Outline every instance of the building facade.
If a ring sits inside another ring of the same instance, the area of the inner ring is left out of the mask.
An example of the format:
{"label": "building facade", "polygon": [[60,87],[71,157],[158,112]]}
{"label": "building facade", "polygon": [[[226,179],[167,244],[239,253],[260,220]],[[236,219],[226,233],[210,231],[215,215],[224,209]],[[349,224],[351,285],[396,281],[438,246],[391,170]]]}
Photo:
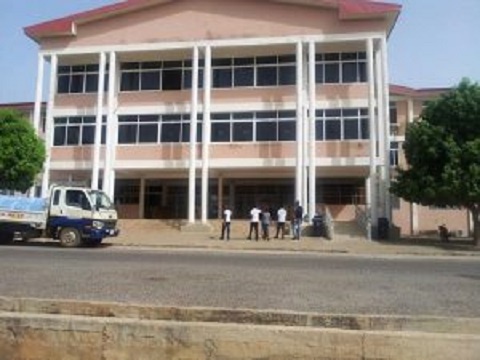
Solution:
{"label": "building facade", "polygon": [[[277,207],[300,201],[309,215],[328,210],[336,221],[352,221],[363,216],[365,229],[376,231],[379,218],[400,222],[404,233],[421,230],[410,205],[395,206],[388,192],[395,156],[406,124],[419,114],[420,91],[388,85],[387,40],[400,12],[400,6],[366,0],[267,0],[129,0],[25,28],[26,34],[39,44],[36,108],[47,97],[46,126],[47,157],[42,182],[42,190],[45,195],[50,183],[73,182],[104,189],[117,203],[122,217],[160,219],[180,218],[203,223],[218,216],[222,205],[229,203],[238,218],[246,217],[252,205]],[[34,123],[38,128],[39,116],[35,111]],[[48,83],[48,94],[43,94],[44,83]],[[392,122],[391,113],[396,110],[398,114]]]}

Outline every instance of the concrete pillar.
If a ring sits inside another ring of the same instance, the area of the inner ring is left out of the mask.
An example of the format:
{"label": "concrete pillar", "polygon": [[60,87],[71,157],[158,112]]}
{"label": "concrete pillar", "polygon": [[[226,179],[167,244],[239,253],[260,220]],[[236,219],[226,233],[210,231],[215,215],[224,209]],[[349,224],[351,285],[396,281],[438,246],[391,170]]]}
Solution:
{"label": "concrete pillar", "polygon": [[145,178],[141,177],[140,179],[139,198],[139,215],[138,213],[139,219],[144,219],[145,217],[145,188],[146,182]]}
{"label": "concrete pillar", "polygon": [[[43,55],[39,53],[38,57],[37,72],[36,89],[36,93],[34,109],[33,118],[33,127],[38,137],[41,133],[41,116],[43,91],[44,75],[44,69],[45,59]],[[35,197],[35,190],[36,180],[33,185],[29,190],[29,197]]]}
{"label": "concrete pillar", "polygon": [[44,72],[45,57],[40,53],[38,56],[37,72],[36,89],[36,93],[34,109],[33,126],[38,136],[41,134],[41,118],[42,100],[43,94]]}
{"label": "concrete pillar", "polygon": [[296,166],[295,189],[295,197],[294,201],[302,201],[303,196],[302,192],[303,178],[302,164],[303,164],[303,125],[303,84],[303,53],[302,49],[303,47],[301,42],[297,42],[296,47],[296,95],[297,99],[296,118]]}
{"label": "concrete pillar", "polygon": [[390,100],[389,85],[389,81],[387,45],[387,41],[385,36],[383,36],[380,41],[381,65],[381,72],[383,88],[382,94],[383,112],[383,116],[385,124],[384,131],[384,142],[385,172],[384,176],[385,180],[385,216],[391,223],[392,217],[392,208],[390,191],[391,175],[390,160],[389,162],[390,154],[390,115],[389,106]]}
{"label": "concrete pillar", "polygon": [[53,118],[53,112],[54,102],[56,91],[58,58],[56,54],[51,55],[50,73],[49,88],[49,93],[47,106],[46,121],[45,139],[46,151],[46,155],[43,174],[42,183],[42,189],[41,194],[43,198],[48,196],[50,177],[51,148],[53,145],[53,133],[54,129]]}
{"label": "concrete pillar", "polygon": [[[411,235],[415,235],[418,234],[419,226],[418,209],[418,205],[415,203],[411,203],[410,206],[410,219]],[[414,120],[414,111],[413,100],[408,98],[407,103],[407,122],[411,124]]]}
{"label": "concrete pillar", "polygon": [[378,159],[379,163],[376,171],[379,177],[378,180],[378,198],[379,202],[378,215],[380,217],[387,217],[385,206],[386,198],[386,170],[387,166],[385,155],[386,155],[385,128],[388,124],[386,122],[384,108],[385,107],[383,93],[386,89],[384,87],[382,72],[382,68],[381,45],[379,41],[374,42],[375,83],[375,101],[377,110],[376,125],[377,123],[378,155]]}
{"label": "concrete pillar", "polygon": [[190,121],[190,140],[189,149],[190,153],[189,166],[189,180],[188,203],[188,223],[195,223],[195,200],[196,162],[197,154],[196,156],[197,140],[197,129],[198,99],[198,86],[199,64],[199,52],[198,47],[193,47],[192,72],[191,106]]}
{"label": "concrete pillar", "polygon": [[219,174],[218,179],[218,187],[217,191],[218,197],[218,217],[221,218],[222,218],[222,210],[224,202],[223,195],[223,175]]}
{"label": "concrete pillar", "polygon": [[201,195],[201,221],[205,224],[207,223],[208,209],[208,186],[209,166],[210,134],[211,130],[210,117],[211,85],[211,47],[206,45],[205,50],[204,89],[203,98],[203,135],[202,152],[203,156],[202,163],[202,172]]}
{"label": "concrete pillar", "polygon": [[316,119],[316,87],[315,46],[314,41],[310,42],[308,47],[309,69],[308,73],[309,95],[309,167],[308,180],[309,187],[308,192],[309,196],[308,205],[308,213],[311,220],[316,211],[316,125],[315,127]]}
{"label": "concrete pillar", "polygon": [[101,144],[102,119],[103,115],[103,105],[105,77],[106,57],[104,52],[101,52],[99,58],[99,77],[98,84],[96,117],[95,136],[93,155],[92,177],[91,188],[96,190],[98,189],[99,177],[100,150]]}
{"label": "concrete pillar", "polygon": [[113,187],[111,183],[112,178],[114,155],[116,147],[116,137],[115,126],[116,118],[115,114],[116,102],[116,52],[110,52],[109,57],[108,91],[107,110],[106,140],[105,149],[105,162],[103,180],[103,191],[107,193],[112,199],[114,195],[111,191]]}
{"label": "concrete pillar", "polygon": [[369,208],[372,231],[372,236],[376,237],[378,219],[376,181],[377,177],[376,170],[376,141],[377,143],[376,135],[375,112],[375,90],[373,46],[373,39],[369,38],[366,42],[367,46],[368,92],[369,95],[368,100],[369,116],[370,150],[369,154],[370,162],[369,185],[370,191],[370,195],[367,199],[367,203]]}

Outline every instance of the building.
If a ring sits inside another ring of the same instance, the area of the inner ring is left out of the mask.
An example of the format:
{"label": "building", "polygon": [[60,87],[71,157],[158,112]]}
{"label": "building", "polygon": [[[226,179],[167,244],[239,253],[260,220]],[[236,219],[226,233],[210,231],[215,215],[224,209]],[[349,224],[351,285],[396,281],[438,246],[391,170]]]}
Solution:
{"label": "building", "polygon": [[[48,98],[46,136],[49,145],[42,184],[44,194],[50,182],[77,182],[103,189],[115,199],[124,218],[185,218],[190,223],[206,223],[217,216],[223,203],[230,203],[237,217],[246,217],[252,204],[278,206],[300,200],[309,215],[328,210],[337,221],[368,220],[361,225],[375,233],[379,218],[402,221],[402,232],[420,231],[422,226],[403,225],[404,220],[413,218],[411,209],[392,209],[392,200],[387,191],[392,174],[391,147],[401,142],[405,124],[416,116],[422,92],[388,85],[387,41],[402,7],[397,5],[364,0],[129,0],[24,28],[25,33],[39,45],[36,105],[44,96]],[[398,111],[395,123],[391,124],[391,108]],[[44,82],[48,82],[48,94],[42,94]]]}

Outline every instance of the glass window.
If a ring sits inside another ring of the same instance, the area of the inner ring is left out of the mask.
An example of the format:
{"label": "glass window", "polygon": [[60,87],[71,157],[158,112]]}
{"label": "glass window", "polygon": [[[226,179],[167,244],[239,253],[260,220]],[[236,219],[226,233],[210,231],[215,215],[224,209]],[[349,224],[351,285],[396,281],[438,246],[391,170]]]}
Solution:
{"label": "glass window", "polygon": [[84,124],[82,131],[82,144],[85,145],[89,145],[94,144],[95,136],[95,126],[85,126]]}
{"label": "glass window", "polygon": [[118,143],[121,144],[133,144],[137,142],[137,131],[138,125],[136,124],[119,124]]}
{"label": "glass window", "polygon": [[98,85],[99,87],[98,81],[99,77],[98,74],[87,74],[86,79],[86,87],[85,91],[88,92],[97,92],[98,90]]}
{"label": "glass window", "polygon": [[229,68],[225,69],[221,68],[222,69],[213,69],[213,80],[212,84],[214,88],[228,88],[232,87],[232,69]]}
{"label": "glass window", "polygon": [[343,63],[342,66],[342,82],[345,83],[353,83],[358,81],[357,64],[358,63],[353,62],[349,62],[347,63]]}
{"label": "glass window", "polygon": [[150,71],[148,72],[142,72],[141,75],[141,89],[144,90],[156,90],[160,89],[160,72],[158,71]]}
{"label": "glass window", "polygon": [[163,70],[162,83],[162,89],[165,90],[181,90],[183,81],[182,80],[182,71],[181,69],[178,69],[174,70]]}
{"label": "glass window", "polygon": [[140,87],[139,82],[140,80],[139,73],[133,72],[123,72],[121,75],[121,91],[135,91],[139,90]]}
{"label": "glass window", "polygon": [[251,122],[241,122],[237,123],[233,123],[233,141],[236,142],[240,142],[253,141],[253,123]]}
{"label": "glass window", "polygon": [[340,82],[339,69],[339,63],[328,63],[326,64],[325,65],[325,83],[338,83]]}
{"label": "glass window", "polygon": [[315,133],[316,131],[315,138],[317,140],[324,140],[324,121],[320,119],[321,120],[317,119],[315,125]]}
{"label": "glass window", "polygon": [[212,142],[230,142],[230,123],[218,122],[212,122],[212,126],[211,139]]}
{"label": "glass window", "polygon": [[341,123],[340,119],[330,120],[332,119],[327,119],[325,122],[325,140],[340,140],[341,138]]}
{"label": "glass window", "polygon": [[279,141],[291,141],[296,140],[296,125],[295,121],[279,121],[278,126],[278,137]]}
{"label": "glass window", "polygon": [[276,86],[278,82],[277,79],[277,67],[258,67],[257,70],[257,86]]}
{"label": "glass window", "polygon": [[139,137],[138,142],[141,143],[157,143],[158,139],[158,124],[144,124],[140,123],[139,128]]}
{"label": "glass window", "polygon": [[360,122],[361,130],[361,139],[365,139],[363,140],[369,139],[369,122],[367,118],[361,118]]}
{"label": "glass window", "polygon": [[279,69],[279,85],[292,85],[296,84],[296,67],[294,66],[281,66]]}
{"label": "glass window", "polygon": [[358,119],[345,119],[344,122],[344,138],[345,140],[349,140],[358,139],[359,137],[359,128]]}
{"label": "glass window", "polygon": [[67,145],[71,145],[71,146],[75,145],[79,145],[80,135],[80,126],[69,126],[67,129]]}
{"label": "glass window", "polygon": [[234,71],[234,86],[236,87],[249,86],[253,86],[254,84],[254,71],[253,67],[243,67],[239,68],[235,68]]}
{"label": "glass window", "polygon": [[277,121],[259,121],[256,125],[256,140],[259,141],[276,141],[277,139]]}
{"label": "glass window", "polygon": [[70,85],[70,76],[68,75],[62,75],[58,77],[57,88],[57,92],[60,93],[69,93]]}
{"label": "glass window", "polygon": [[64,146],[66,142],[66,131],[67,127],[65,126],[55,126],[54,133],[54,146]]}
{"label": "glass window", "polygon": [[324,68],[325,70],[324,64],[316,64],[315,69],[316,84],[320,84],[324,83]]}
{"label": "glass window", "polygon": [[82,74],[80,75],[74,75],[71,77],[70,92],[71,93],[82,93],[84,90],[83,85],[84,79],[84,75]]}
{"label": "glass window", "polygon": [[162,125],[161,136],[161,142],[164,143],[176,143],[180,142],[181,136],[180,138],[181,130],[181,124],[179,123],[163,123]]}

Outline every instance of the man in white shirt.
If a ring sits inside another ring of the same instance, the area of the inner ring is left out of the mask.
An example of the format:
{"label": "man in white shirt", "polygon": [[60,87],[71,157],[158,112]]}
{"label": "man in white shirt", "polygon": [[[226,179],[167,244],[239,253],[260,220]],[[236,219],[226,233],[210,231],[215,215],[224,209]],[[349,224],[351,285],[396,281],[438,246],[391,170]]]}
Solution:
{"label": "man in white shirt", "polygon": [[285,226],[287,214],[287,212],[283,206],[281,206],[277,211],[277,229],[275,239],[278,239],[279,233],[281,230],[281,239],[284,239],[285,230]]}
{"label": "man in white shirt", "polygon": [[255,233],[255,240],[258,241],[259,222],[261,210],[255,206],[251,209],[250,214],[250,226],[248,240],[251,240],[252,231],[256,232]]}
{"label": "man in white shirt", "polygon": [[225,238],[225,231],[226,233],[226,240],[229,241],[230,239],[230,234],[231,220],[232,212],[228,206],[224,204],[223,209],[223,218],[221,235],[220,240],[224,240]]}

